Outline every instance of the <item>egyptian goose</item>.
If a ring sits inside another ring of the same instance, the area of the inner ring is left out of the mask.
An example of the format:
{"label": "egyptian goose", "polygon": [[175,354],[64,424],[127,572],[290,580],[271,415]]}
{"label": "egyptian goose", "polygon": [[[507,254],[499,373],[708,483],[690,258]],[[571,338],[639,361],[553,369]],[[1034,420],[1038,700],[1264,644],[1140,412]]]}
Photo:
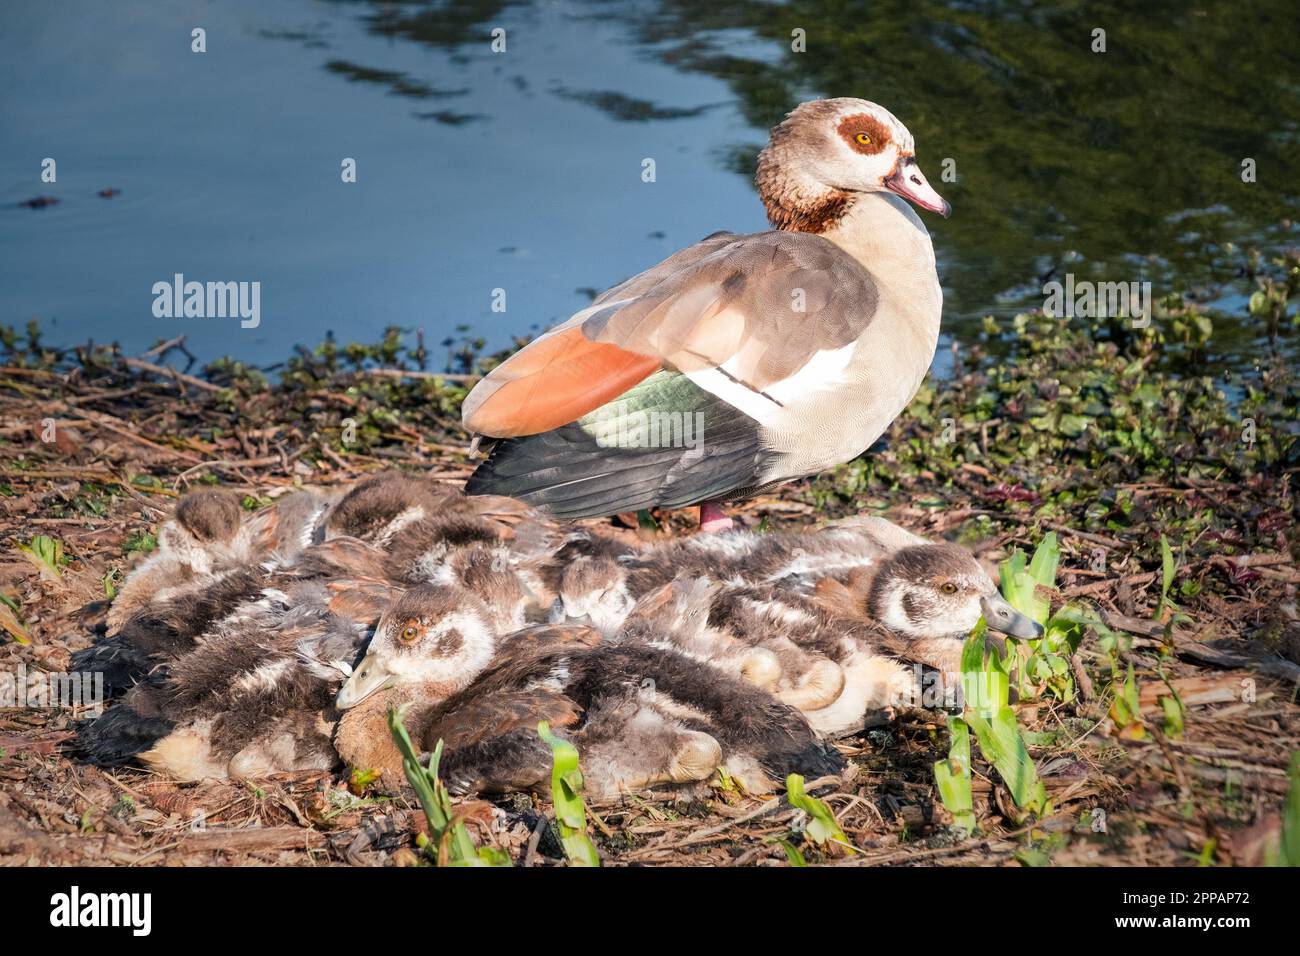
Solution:
{"label": "egyptian goose", "polygon": [[377,771],[386,786],[401,786],[401,760],[386,731],[385,716],[390,707],[407,706],[405,719],[413,740],[430,750],[440,738],[446,746],[441,771],[454,792],[530,789],[550,780],[551,753],[537,735],[537,722],[544,719],[579,745],[589,795],[602,799],[661,783],[684,784],[706,780],[720,765],[752,791],[766,790],[788,772],[822,775],[843,768],[838,754],[818,741],[799,713],[742,681],[732,680],[668,649],[630,642],[605,643],[593,628],[571,625],[539,625],[503,637],[495,634],[484,609],[470,596],[451,587],[427,584],[405,593],[385,615],[362,662],[340,691],[335,704],[344,711],[335,736],[336,748],[351,767]]}
{"label": "egyptian goose", "polygon": [[651,507],[701,506],[701,526],[709,531],[728,526],[718,505],[850,460],[865,451],[909,403],[931,364],[939,332],[942,298],[930,236],[909,202],[947,216],[950,207],[927,182],[916,162],[912,134],[888,110],[864,99],[840,98],[805,102],[776,127],[758,162],[756,182],[773,230],[754,234],[716,233],[602,294],[588,307],[526,346],[479,381],[462,405],[466,430],[495,443],[466,486],[469,494],[494,493],[519,498],[561,518],[599,516]]}
{"label": "egyptian goose", "polygon": [[[107,666],[114,677],[125,676],[135,638],[124,631],[133,618],[138,618],[134,631],[171,632],[178,643],[158,648],[145,639],[152,652],[176,652],[234,602],[257,592],[271,569],[291,566],[314,544],[344,536],[381,545],[399,531],[449,498],[464,499],[452,488],[426,479],[387,473],[360,481],[343,497],[302,490],[279,499],[272,507],[253,513],[245,512],[237,493],[219,489],[200,489],[181,497],[173,514],[160,525],[157,550],[129,573],[107,615],[107,635],[123,637],[82,653],[75,665],[100,670]],[[323,554],[318,550],[311,553],[318,562]]]}
{"label": "egyptian goose", "polygon": [[[117,631],[72,654],[70,665],[75,672],[103,674],[105,688],[110,697],[131,687],[158,664],[190,651],[201,634],[245,601],[254,599],[269,578],[269,572],[259,564],[209,576],[196,586],[150,601],[126,618]],[[148,577],[154,569],[142,569]],[[136,593],[146,594],[142,586]]]}
{"label": "egyptian goose", "polygon": [[[866,713],[926,702],[927,682],[935,679],[943,700],[960,693],[960,656],[965,641],[982,615],[990,629],[1024,639],[1042,637],[1042,627],[1012,607],[999,593],[995,582],[968,550],[947,542],[932,542],[876,518],[861,522],[878,541],[890,541],[894,550],[875,563],[811,581],[795,579],[795,593],[769,595],[765,604],[770,615],[785,601],[793,600],[799,613],[812,613],[821,625],[846,632],[842,654],[836,657],[844,672],[844,689],[834,702],[817,710],[804,710],[810,724],[826,737],[860,731]],[[925,676],[915,664],[931,670]]]}
{"label": "egyptian goose", "polygon": [[352,488],[329,513],[324,526],[324,540],[357,538],[373,545],[383,554],[384,573],[397,584],[413,584],[461,579],[464,575],[477,575],[486,585],[494,578],[480,573],[485,568],[511,572],[513,579],[497,573],[494,580],[506,588],[496,600],[484,594],[494,608],[502,609],[514,594],[515,626],[523,626],[519,614],[549,608],[553,600],[554,555],[574,536],[557,528],[552,521],[521,502],[497,496],[466,497],[460,488],[416,476],[391,471],[364,480]]}
{"label": "egyptian goose", "polygon": [[[931,680],[943,700],[957,700],[960,692],[960,661],[963,644],[982,615],[991,629],[1025,639],[1042,636],[1042,626],[1013,608],[998,592],[995,582],[967,550],[947,542],[931,543],[918,538],[918,543],[902,547],[875,566],[849,572],[845,582],[830,576],[818,580],[809,603],[845,626],[870,628],[858,633],[839,660],[845,675],[845,688],[837,700],[818,711],[804,711],[811,725],[828,737],[860,731],[866,713],[925,703]],[[931,671],[924,676],[918,664]]]}
{"label": "egyptian goose", "polygon": [[206,489],[183,495],[173,514],[159,527],[159,549],[130,573],[110,607],[108,636],[72,655],[73,668],[102,673],[109,693],[127,689],[153,667],[191,651],[200,635],[248,601],[256,601],[274,574],[293,568],[297,577],[385,576],[390,563],[360,538],[380,539],[409,524],[411,491],[361,508],[374,496],[376,480],[363,480],[338,502],[309,491],[290,495],[271,508],[247,515],[234,492]]}
{"label": "egyptian goose", "polygon": [[681,577],[647,595],[638,602],[618,629],[607,637],[612,642],[632,642],[671,650],[773,693],[783,676],[783,665],[771,651],[743,637],[726,634],[714,625],[711,616],[712,606],[720,587],[708,579]]}
{"label": "egyptian goose", "polygon": [[871,531],[881,541],[880,527],[887,524],[894,548],[879,562],[817,579],[811,592],[821,605],[848,617],[878,622],[908,644],[909,656],[937,665],[947,663],[956,668],[958,649],[982,615],[990,629],[1021,639],[1041,638],[1043,627],[1011,606],[1002,596],[995,581],[967,549],[949,542],[933,542],[878,519],[871,519]]}
{"label": "egyptian goose", "polygon": [[[849,573],[845,583],[830,575],[817,579],[813,590],[804,594],[790,576],[777,583],[732,585],[701,592],[696,581],[692,592],[705,595],[707,627],[684,652],[765,688],[779,700],[800,710],[817,733],[831,738],[860,731],[869,713],[923,702],[927,688],[914,663],[939,671],[939,691],[957,683],[962,645],[982,614],[991,629],[1023,638],[1041,637],[1042,627],[1010,606],[997,592],[996,585],[970,553],[955,544],[919,541]],[[680,602],[663,604],[660,628],[672,635],[683,606]],[[629,624],[639,615],[652,617],[653,591],[629,615]],[[755,655],[768,653],[776,668],[762,667]],[[751,647],[751,656],[737,655],[737,647]],[[685,587],[681,578],[672,587]]]}
{"label": "egyptian goose", "polygon": [[[1027,627],[1025,620],[1009,615],[993,581],[971,554],[958,546],[924,539],[878,516],[861,516],[838,521],[816,531],[758,533],[742,530],[670,540],[638,549],[599,552],[589,548],[575,555],[566,548],[557,552],[556,560],[564,562],[556,577],[557,598],[552,621],[586,619],[608,634],[618,629],[635,603],[654,590],[680,578],[708,578],[730,588],[763,588],[773,599],[811,597],[818,588],[853,582],[856,588],[866,588],[879,568],[891,569],[879,576],[878,586],[903,583],[894,574],[907,568],[906,562],[888,563],[903,552],[916,555],[935,568],[945,562],[954,576],[979,582],[978,597],[963,607],[957,624],[929,615],[918,622],[922,632],[947,634],[970,629],[984,609],[991,627]],[[908,624],[894,611],[887,621],[881,617],[886,609],[882,598],[878,614],[859,613],[906,634]]]}
{"label": "egyptian goose", "polygon": [[625,548],[598,538],[578,535],[555,553],[553,560],[556,601],[550,619],[589,622],[608,635],[618,630],[638,600],[679,578],[707,578],[732,588],[776,584],[808,590],[819,577],[865,567],[887,555],[893,546],[887,535],[883,539],[872,524],[829,528],[810,533],[790,532],[755,533],[744,529],[670,540],[639,549]]}
{"label": "egyptian goose", "polygon": [[742,679],[773,694],[777,699],[806,713],[832,704],[844,690],[845,678],[840,662],[859,648],[861,623],[833,616],[807,598],[774,585],[721,584],[686,571],[630,603],[628,569],[605,558],[582,558],[569,565],[563,576],[551,620],[595,625],[613,642],[633,641],[676,651],[703,665]]}
{"label": "egyptian goose", "polygon": [[492,548],[490,563],[505,564],[518,573],[523,591],[540,606],[548,609],[554,597],[538,572],[566,537],[526,506],[506,499],[466,498],[458,488],[418,476],[388,472],[362,479],[337,500],[311,492],[296,493],[257,513],[246,513],[233,492],[206,489],[185,495],[159,530],[159,550],[129,574],[109,611],[109,636],[74,654],[75,668],[103,673],[110,692],[128,688],[154,664],[189,651],[198,636],[243,602],[256,599],[276,573],[298,578],[383,578],[400,587],[440,577],[454,554],[459,556],[452,576],[471,572],[485,561],[474,549]]}

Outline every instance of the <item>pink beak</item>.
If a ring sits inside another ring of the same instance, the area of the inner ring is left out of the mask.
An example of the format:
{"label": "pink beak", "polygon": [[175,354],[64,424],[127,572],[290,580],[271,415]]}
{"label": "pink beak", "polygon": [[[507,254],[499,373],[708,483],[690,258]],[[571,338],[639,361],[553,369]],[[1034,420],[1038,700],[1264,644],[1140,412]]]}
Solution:
{"label": "pink beak", "polygon": [[897,167],[893,173],[884,180],[885,187],[922,208],[939,213],[946,218],[951,214],[951,206],[930,185],[912,156],[904,156],[899,159]]}

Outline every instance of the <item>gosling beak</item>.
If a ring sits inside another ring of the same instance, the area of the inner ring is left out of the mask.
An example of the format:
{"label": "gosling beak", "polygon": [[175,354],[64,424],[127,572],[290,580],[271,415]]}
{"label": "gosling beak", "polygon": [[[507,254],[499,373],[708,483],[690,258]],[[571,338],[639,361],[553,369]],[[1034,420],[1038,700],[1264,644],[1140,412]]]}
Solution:
{"label": "gosling beak", "polygon": [[928,182],[913,156],[901,156],[894,172],[883,180],[884,187],[923,208],[938,213],[947,218],[951,215],[951,205],[941,197]]}
{"label": "gosling beak", "polygon": [[548,617],[548,624],[578,624],[594,626],[589,612],[578,615],[570,612],[561,599],[557,598],[551,607]]}
{"label": "gosling beak", "polygon": [[553,624],[558,624],[566,622],[567,618],[567,613],[564,605],[562,599],[556,597],[548,613],[548,623]]}
{"label": "gosling beak", "polygon": [[988,627],[1013,637],[1024,639],[1034,639],[1042,637],[1044,630],[1042,626],[1026,615],[1013,608],[1000,594],[995,593],[984,598],[980,604]]}
{"label": "gosling beak", "polygon": [[336,697],[335,706],[340,710],[345,710],[358,704],[375,693],[390,686],[394,679],[374,654],[368,653],[340,689]]}

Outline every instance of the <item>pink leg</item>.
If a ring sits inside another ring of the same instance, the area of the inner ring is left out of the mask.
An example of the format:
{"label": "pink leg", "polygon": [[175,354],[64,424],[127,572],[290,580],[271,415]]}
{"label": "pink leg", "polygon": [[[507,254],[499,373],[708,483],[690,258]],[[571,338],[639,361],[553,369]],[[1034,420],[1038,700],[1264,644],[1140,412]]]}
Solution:
{"label": "pink leg", "polygon": [[707,502],[700,505],[700,533],[716,533],[731,530],[734,523],[717,502]]}

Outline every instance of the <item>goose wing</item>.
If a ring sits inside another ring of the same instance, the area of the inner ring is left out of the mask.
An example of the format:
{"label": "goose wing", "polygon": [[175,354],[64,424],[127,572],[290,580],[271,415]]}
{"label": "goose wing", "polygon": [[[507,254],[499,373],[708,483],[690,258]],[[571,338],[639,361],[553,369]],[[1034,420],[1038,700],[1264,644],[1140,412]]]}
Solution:
{"label": "goose wing", "polygon": [[491,739],[505,737],[519,730],[535,733],[538,722],[545,719],[554,728],[566,728],[577,725],[583,711],[562,692],[546,688],[513,688],[498,693],[489,698],[475,698],[466,700],[440,716],[426,732],[423,742],[427,750],[436,746],[437,739],[442,739],[449,749],[469,747]]}
{"label": "goose wing", "polygon": [[766,232],[746,235],[720,234],[707,238],[604,293],[589,306],[516,353],[477,384],[463,404],[463,421],[470,432],[500,439],[538,434],[567,425],[621,396],[662,369],[685,373],[732,405],[745,405],[751,396],[781,404],[769,392],[809,371],[824,376],[814,359],[854,344],[876,313],[880,295],[875,281],[854,258],[826,239],[806,233]]}

